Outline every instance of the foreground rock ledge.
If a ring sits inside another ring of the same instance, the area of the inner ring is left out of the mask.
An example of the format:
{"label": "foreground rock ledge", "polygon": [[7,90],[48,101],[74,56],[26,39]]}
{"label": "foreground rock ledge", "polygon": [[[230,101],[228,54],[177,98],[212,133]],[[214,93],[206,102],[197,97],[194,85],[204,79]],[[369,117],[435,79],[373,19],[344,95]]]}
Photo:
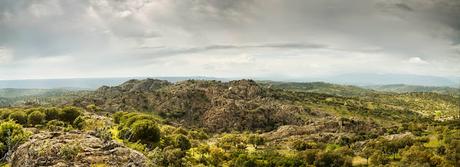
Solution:
{"label": "foreground rock ledge", "polygon": [[91,135],[79,132],[46,132],[33,135],[29,141],[18,147],[9,160],[9,163],[14,167],[51,166],[59,167],[70,166],[89,166],[99,164],[103,164],[106,166],[146,166],[147,159],[144,155],[137,151],[127,148],[120,144],[110,141],[104,141],[101,139]]}

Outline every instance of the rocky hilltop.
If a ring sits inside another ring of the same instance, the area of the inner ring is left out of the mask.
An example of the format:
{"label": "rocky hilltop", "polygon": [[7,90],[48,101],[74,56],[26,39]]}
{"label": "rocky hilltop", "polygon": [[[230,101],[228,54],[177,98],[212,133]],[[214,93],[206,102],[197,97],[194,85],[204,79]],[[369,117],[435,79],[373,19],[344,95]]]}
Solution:
{"label": "rocky hilltop", "polygon": [[149,111],[154,112],[163,117],[171,119],[178,123],[189,126],[204,127],[211,131],[218,132],[237,130],[272,130],[277,127],[283,125],[302,125],[309,109],[289,102],[277,99],[275,92],[268,88],[262,87],[252,80],[239,80],[227,82],[196,80],[191,80],[180,82],[174,84],[167,81],[151,79],[144,80],[130,80],[118,86],[110,87],[105,86],[98,89],[90,97],[86,97],[76,101],[76,105],[83,106],[94,104],[105,110],[112,111]]}

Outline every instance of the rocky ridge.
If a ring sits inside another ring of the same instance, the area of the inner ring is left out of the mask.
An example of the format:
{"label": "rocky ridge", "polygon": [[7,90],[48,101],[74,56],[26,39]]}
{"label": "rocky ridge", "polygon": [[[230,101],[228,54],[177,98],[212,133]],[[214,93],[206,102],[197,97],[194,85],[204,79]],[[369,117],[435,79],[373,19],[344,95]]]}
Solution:
{"label": "rocky ridge", "polygon": [[196,80],[189,80],[176,83],[170,83],[166,81],[150,79],[144,80],[131,80],[126,82],[119,86],[109,87],[105,86],[95,91],[93,95],[76,101],[74,105],[85,106],[93,103],[107,111],[149,111],[154,112],[161,116],[169,119],[186,126],[203,127],[214,132],[223,132],[235,130],[241,131],[246,130],[260,130],[267,131],[272,130],[281,125],[302,125],[305,121],[309,109],[276,99],[271,89],[258,85],[255,81],[249,80],[239,80],[227,82]]}

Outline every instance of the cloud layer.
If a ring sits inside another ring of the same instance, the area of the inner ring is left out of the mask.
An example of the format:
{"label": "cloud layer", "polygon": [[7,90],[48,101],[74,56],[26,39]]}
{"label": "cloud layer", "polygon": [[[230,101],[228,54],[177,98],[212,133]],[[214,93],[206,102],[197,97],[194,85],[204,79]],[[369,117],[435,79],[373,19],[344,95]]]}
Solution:
{"label": "cloud layer", "polygon": [[17,0],[5,0],[0,2],[0,79],[37,78],[138,76],[184,76],[249,77],[288,77],[298,78],[331,75],[343,73],[387,73],[444,76],[460,76],[460,0],[354,0],[350,1],[334,0],[315,1],[311,0],[132,0],[71,0],[65,1],[57,0],[39,1]]}

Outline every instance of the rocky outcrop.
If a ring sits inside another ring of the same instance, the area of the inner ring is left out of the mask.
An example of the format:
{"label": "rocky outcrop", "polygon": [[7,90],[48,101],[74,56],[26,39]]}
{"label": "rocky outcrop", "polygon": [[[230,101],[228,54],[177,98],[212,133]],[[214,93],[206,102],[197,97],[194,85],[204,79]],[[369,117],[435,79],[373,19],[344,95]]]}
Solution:
{"label": "rocky outcrop", "polygon": [[21,145],[17,149],[9,159],[9,163],[14,167],[50,166],[60,167],[69,166],[89,166],[94,165],[117,166],[147,166],[147,158],[141,153],[131,149],[127,148],[120,144],[110,141],[105,141],[94,136],[76,131],[72,132],[46,132],[33,135],[29,141]]}
{"label": "rocky outcrop", "polygon": [[119,86],[109,87],[102,87],[95,92],[91,97],[84,97],[82,101],[77,101],[76,105],[85,106],[89,104],[95,104],[107,111],[150,111],[157,112],[159,115],[186,126],[203,127],[213,132],[219,132],[251,130],[261,130],[265,131],[272,130],[281,125],[303,125],[302,115],[306,112],[304,108],[299,106],[293,105],[286,101],[277,100],[271,89],[264,88],[252,80],[237,80],[228,82],[197,80],[188,80],[172,84],[166,81],[147,79],[145,80],[131,80],[124,83]]}

